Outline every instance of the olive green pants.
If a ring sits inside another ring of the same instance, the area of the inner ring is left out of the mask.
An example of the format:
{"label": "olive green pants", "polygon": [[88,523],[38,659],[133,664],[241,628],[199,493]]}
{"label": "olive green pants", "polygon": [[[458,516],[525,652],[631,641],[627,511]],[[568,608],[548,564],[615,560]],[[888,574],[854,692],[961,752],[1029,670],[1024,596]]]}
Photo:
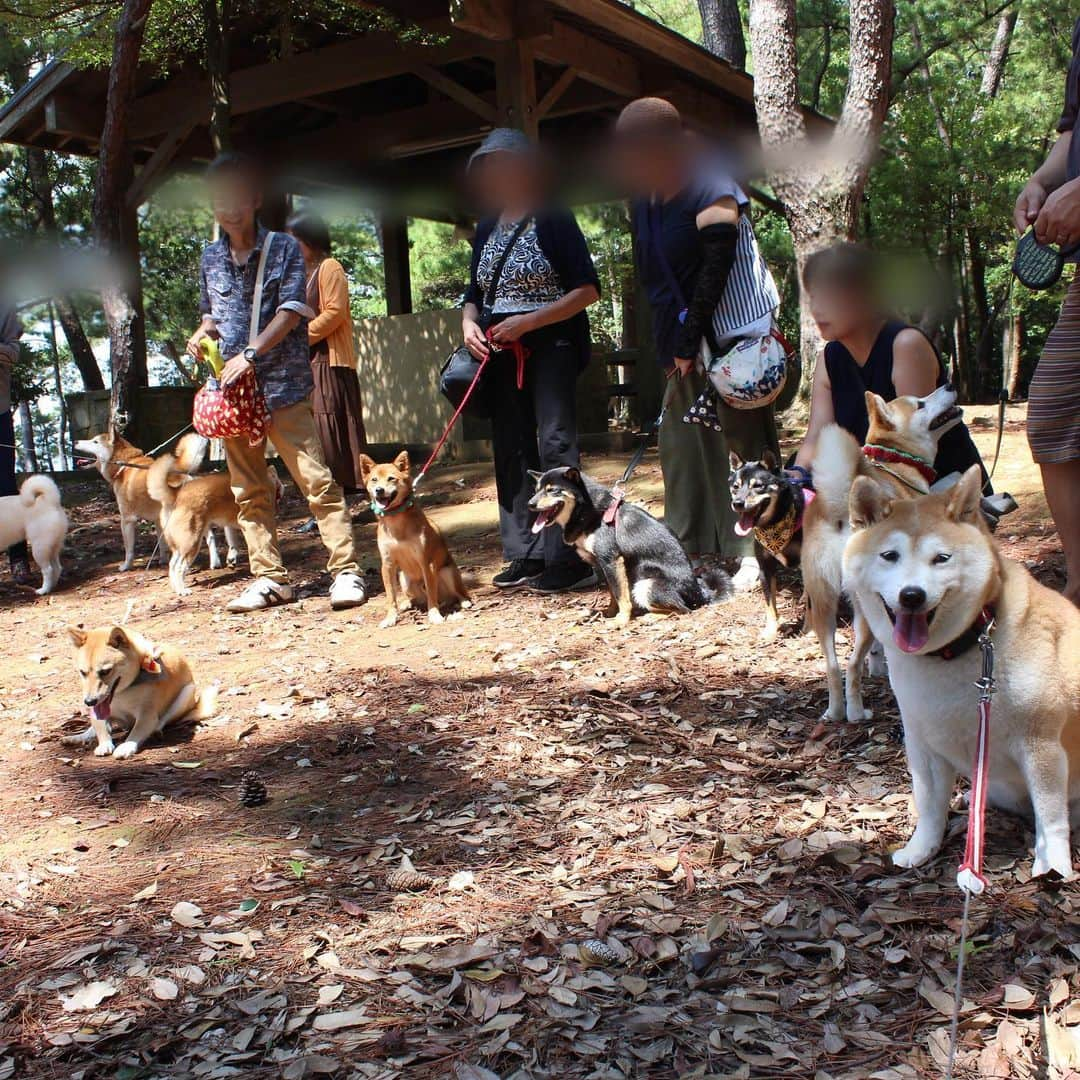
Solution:
{"label": "olive green pants", "polygon": [[684,414],[707,386],[706,375],[696,371],[687,377],[671,376],[667,389],[667,410],[659,434],[659,453],[665,491],[665,521],[689,555],[715,554],[725,557],[753,556],[753,536],[737,537],[734,532],[735,516],[730,507],[729,478],[729,448],[745,460],[758,460],[769,447],[779,456],[778,436],[771,406],[752,410],[735,410],[721,404],[720,413],[725,432],[719,433],[702,425],[684,423]]}

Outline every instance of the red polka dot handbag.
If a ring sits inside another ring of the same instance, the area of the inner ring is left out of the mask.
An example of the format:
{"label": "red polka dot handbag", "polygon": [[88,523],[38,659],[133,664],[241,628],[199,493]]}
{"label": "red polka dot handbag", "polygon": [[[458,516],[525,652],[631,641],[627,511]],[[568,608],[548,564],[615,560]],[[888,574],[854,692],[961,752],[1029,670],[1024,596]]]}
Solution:
{"label": "red polka dot handbag", "polygon": [[[193,427],[203,437],[226,439],[247,436],[250,445],[255,446],[266,438],[270,416],[253,367],[249,368],[245,375],[227,386],[222,386],[216,377],[212,377],[196,392],[193,408]],[[260,253],[253,298],[249,341],[254,341],[258,334],[265,265],[273,234],[268,232]]]}

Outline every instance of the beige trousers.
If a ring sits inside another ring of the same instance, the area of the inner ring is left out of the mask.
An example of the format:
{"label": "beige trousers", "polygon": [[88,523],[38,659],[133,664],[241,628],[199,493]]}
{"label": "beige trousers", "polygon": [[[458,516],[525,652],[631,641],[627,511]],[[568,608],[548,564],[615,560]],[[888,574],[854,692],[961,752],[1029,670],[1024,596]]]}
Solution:
{"label": "beige trousers", "polygon": [[[347,511],[342,489],[334,480],[326,464],[314,424],[310,399],[271,412],[268,435],[300,491],[307,500],[329,555],[327,569],[335,574],[345,571],[359,572],[351,519]],[[246,437],[223,440],[232,490],[237,503],[239,523],[244,535],[252,575],[284,583],[288,576],[281,557],[276,534],[275,494],[267,480],[266,439],[251,447]]]}

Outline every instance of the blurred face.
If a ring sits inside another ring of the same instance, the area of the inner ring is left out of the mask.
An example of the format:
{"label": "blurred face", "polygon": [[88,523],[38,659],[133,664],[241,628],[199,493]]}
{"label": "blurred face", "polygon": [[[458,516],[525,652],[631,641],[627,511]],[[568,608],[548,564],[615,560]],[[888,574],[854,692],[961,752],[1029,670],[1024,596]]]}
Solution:
{"label": "blurred face", "polygon": [[808,288],[811,312],[821,334],[826,340],[842,339],[867,322],[877,318],[877,311],[868,294],[862,289],[821,281]]}
{"label": "blurred face", "polygon": [[645,196],[672,186],[673,177],[682,172],[684,157],[683,148],[679,141],[669,136],[645,135],[622,135],[617,133],[614,141],[612,163],[618,180],[632,195]]}
{"label": "blurred face", "polygon": [[505,152],[494,152],[477,160],[470,170],[468,179],[473,192],[486,211],[496,213],[508,207],[516,207],[537,201],[541,191],[541,181],[538,163],[530,155]]}
{"label": "blurred face", "polygon": [[210,184],[210,195],[213,212],[218,225],[225,231],[236,231],[252,225],[262,202],[261,193],[249,175],[238,172],[223,175],[215,178]]}

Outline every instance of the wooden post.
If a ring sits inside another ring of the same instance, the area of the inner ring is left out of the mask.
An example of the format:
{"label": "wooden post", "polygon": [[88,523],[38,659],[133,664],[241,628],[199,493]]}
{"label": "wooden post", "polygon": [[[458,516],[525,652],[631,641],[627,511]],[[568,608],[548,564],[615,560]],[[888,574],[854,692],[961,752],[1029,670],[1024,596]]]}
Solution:
{"label": "wooden post", "polygon": [[533,50],[529,43],[517,40],[498,43],[496,57],[496,84],[498,125],[519,128],[532,138],[537,138],[539,117],[537,98]]}
{"label": "wooden post", "polygon": [[386,304],[388,315],[410,314],[413,310],[409,256],[408,224],[406,219],[395,217],[382,217],[380,221],[379,231],[383,255]]}

